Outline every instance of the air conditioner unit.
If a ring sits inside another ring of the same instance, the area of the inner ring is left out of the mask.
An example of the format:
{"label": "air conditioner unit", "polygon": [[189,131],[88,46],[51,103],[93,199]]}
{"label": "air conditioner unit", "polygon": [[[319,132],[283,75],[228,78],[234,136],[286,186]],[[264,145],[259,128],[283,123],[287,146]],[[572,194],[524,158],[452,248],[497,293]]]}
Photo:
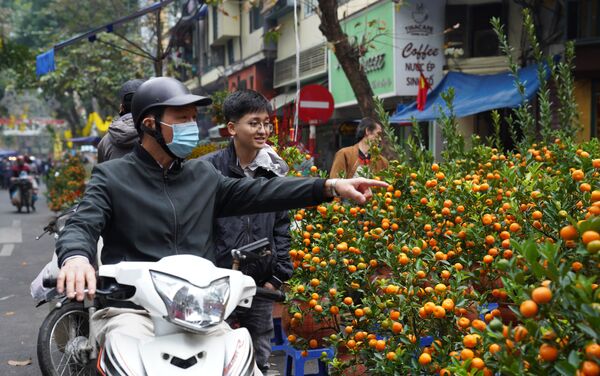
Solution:
{"label": "air conditioner unit", "polygon": [[474,32],[473,43],[473,48],[472,57],[478,57],[495,56],[499,55],[499,45],[497,37],[493,30],[480,30]]}

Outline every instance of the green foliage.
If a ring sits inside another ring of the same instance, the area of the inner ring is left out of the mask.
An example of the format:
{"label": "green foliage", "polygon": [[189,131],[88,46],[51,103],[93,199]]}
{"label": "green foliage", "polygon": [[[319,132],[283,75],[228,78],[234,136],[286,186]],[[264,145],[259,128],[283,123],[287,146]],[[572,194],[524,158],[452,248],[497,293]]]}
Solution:
{"label": "green foliage", "polygon": [[385,110],[383,105],[383,101],[377,97],[373,97],[376,108],[375,108],[377,116],[382,126],[385,137],[385,142],[389,144],[395,154],[395,157],[399,160],[404,160],[406,157],[406,153],[404,148],[401,144],[395,132],[393,127],[389,121],[389,114]]}
{"label": "green foliage", "polygon": [[[144,45],[141,34],[129,33],[137,30],[152,17],[147,17],[118,26],[113,33],[98,33],[96,42],[92,43],[85,40],[56,51],[55,56],[56,70],[38,79],[35,75],[35,55],[47,50],[54,44],[111,21],[124,14],[128,14],[139,8],[139,2],[134,0],[124,0],[112,1],[108,4],[102,0],[87,0],[84,7],[80,2],[57,0],[50,2],[43,0],[20,0],[9,3],[10,17],[4,21],[13,31],[13,42],[30,50],[29,54],[21,54],[23,59],[17,63],[9,60],[8,74],[0,75],[0,85],[14,87],[20,89],[42,89],[42,96],[46,101],[54,100],[61,105],[56,110],[56,116],[68,120],[75,135],[81,129],[86,119],[80,118],[80,105],[89,112],[98,110],[103,116],[114,115],[118,110],[119,100],[117,96],[118,90],[122,83],[130,79],[151,76],[153,67],[150,61],[139,56],[123,50],[124,46],[134,48],[124,42],[117,34],[125,35],[134,34],[130,38],[135,44]],[[20,74],[12,74],[16,69],[21,69]],[[117,44],[119,48],[108,46]],[[80,99],[80,104],[76,99],[77,95]]]}
{"label": "green foliage", "polygon": [[[536,127],[536,116],[530,103],[525,97],[525,86],[520,80],[517,73],[520,66],[514,60],[514,48],[510,46],[503,26],[498,18],[492,18],[491,23],[500,43],[501,50],[505,55],[519,93],[523,100],[521,105],[504,119],[509,126],[509,132],[515,144],[523,152],[525,146],[530,145],[539,139],[548,143],[555,137],[572,139],[581,128],[579,123],[577,107],[574,97],[574,85],[573,70],[574,46],[572,42],[566,42],[564,55],[562,61],[556,63],[549,57],[544,57],[536,32],[533,17],[529,8],[524,8],[523,13],[523,23],[527,38],[531,48],[533,57],[537,65],[537,74],[540,85],[537,95],[539,107],[539,127],[540,137],[538,137]],[[550,98],[550,92],[548,82],[548,71],[557,90],[558,103],[553,103]],[[558,115],[560,125],[558,131],[552,128],[553,112]]]}
{"label": "green foliage", "polygon": [[45,193],[47,198],[48,205],[51,210],[56,212],[65,210],[75,204],[83,195],[85,188],[86,173],[80,156],[66,154],[49,173],[46,181],[47,189]]}
{"label": "green foliage", "polygon": [[17,71],[23,71],[25,68],[23,63],[32,59],[32,54],[30,49],[26,46],[17,43],[0,35],[0,71],[11,68]]}
{"label": "green foliage", "polygon": [[442,136],[444,139],[444,149],[442,152],[442,156],[445,161],[458,159],[464,155],[465,148],[463,136],[459,133],[455,116],[453,102],[455,94],[454,88],[450,88],[445,92],[441,94],[441,95],[448,109],[448,112],[443,111],[440,107],[440,114],[439,123],[441,127]]}
{"label": "green foliage", "polygon": [[264,35],[264,40],[265,44],[273,43],[277,43],[281,35],[281,31],[279,30],[268,30]]}
{"label": "green foliage", "polygon": [[225,124],[226,120],[223,111],[223,103],[226,98],[230,93],[227,89],[225,89],[214,92],[211,96],[213,102],[208,111],[211,118],[214,124]]}
{"label": "green foliage", "polygon": [[558,114],[562,137],[572,139],[580,129],[579,116],[576,103],[573,99],[574,97],[574,80],[572,72],[574,69],[573,58],[574,60],[574,42],[570,41],[565,44],[565,50],[563,59],[558,63],[552,71],[552,76],[555,83],[556,83],[559,103],[558,110]]}
{"label": "green foliage", "polygon": [[533,19],[529,9],[523,9],[524,25],[527,32],[528,39],[533,51],[533,55],[537,66],[537,75],[540,85],[538,92],[539,109],[540,115],[539,119],[540,131],[543,141],[549,141],[552,133],[552,115],[551,108],[552,104],[550,100],[550,91],[547,82],[547,72],[553,70],[553,63],[551,59],[545,60],[539,44]]}
{"label": "green foliage", "polygon": [[502,149],[501,141],[500,128],[501,118],[500,114],[497,110],[493,110],[491,113],[493,129],[493,133],[492,140],[491,144],[496,148],[500,150]]}
{"label": "green foliage", "polygon": [[[519,66],[514,59],[514,48],[508,43],[508,39],[500,19],[493,17],[491,21],[492,26],[499,40],[501,50],[506,57],[509,67],[511,73],[518,91],[522,99],[522,104],[514,111],[516,118],[516,123],[512,117],[509,122],[510,132],[512,138],[515,144],[519,145],[521,150],[523,145],[533,143],[535,139],[535,118],[533,114],[531,105],[525,95],[525,86],[520,80],[518,74]],[[523,133],[525,139],[518,138],[516,127],[519,126]]]}
{"label": "green foliage", "polygon": [[408,136],[407,143],[410,154],[408,160],[412,166],[418,166],[429,163],[432,163],[434,159],[432,152],[426,148],[424,142],[422,133],[419,124],[414,117],[411,119],[412,125],[412,134]]}

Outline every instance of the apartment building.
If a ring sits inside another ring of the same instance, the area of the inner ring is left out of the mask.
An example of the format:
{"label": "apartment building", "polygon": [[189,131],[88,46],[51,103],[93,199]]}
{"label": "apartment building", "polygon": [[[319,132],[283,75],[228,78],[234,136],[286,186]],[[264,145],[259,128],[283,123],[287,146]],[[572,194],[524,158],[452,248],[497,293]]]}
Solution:
{"label": "apartment building", "polygon": [[[193,74],[187,82],[192,90],[206,94],[222,89],[233,90],[247,88],[259,91],[272,101],[278,120],[280,137],[288,137],[293,120],[293,102],[296,91],[296,51],[300,55],[299,78],[301,85],[319,84],[329,88],[336,102],[336,109],[330,122],[317,128],[317,152],[320,165],[327,167],[337,149],[352,143],[355,128],[360,116],[353,94],[330,47],[319,29],[320,21],[317,11],[317,0],[298,1],[296,10],[298,45],[294,25],[294,0],[265,0],[256,3],[225,0],[218,5],[209,7],[206,17],[190,22],[184,57],[191,65]],[[396,0],[338,0],[338,13],[342,27],[352,40],[372,40],[362,61],[375,93],[384,99],[386,109],[393,113],[397,104],[414,102],[417,92],[415,83],[419,69],[424,69],[434,87],[449,70],[477,74],[490,74],[506,71],[507,65],[489,21],[490,17],[499,17],[505,25],[510,43],[515,47],[515,58],[519,59],[527,46],[523,33],[520,5],[511,0],[424,0],[407,2]],[[600,86],[599,82],[600,0],[567,1],[549,0],[538,10],[546,52],[560,55],[568,38],[576,40],[576,60],[577,96],[584,130],[582,134],[583,139],[600,134]],[[478,134],[485,138],[491,131],[489,111],[460,119],[460,129],[465,135]],[[439,151],[442,144],[438,128],[434,123],[423,123],[421,127],[430,148]],[[405,56],[409,42],[414,47],[413,55],[428,54],[429,71],[426,63],[419,65]],[[398,125],[399,135],[407,135],[411,128]],[[301,125],[302,138],[306,141],[309,127]],[[372,26],[380,27],[380,35],[373,38]],[[440,49],[435,57],[430,51]],[[412,42],[411,37],[423,38]]]}
{"label": "apartment building", "polygon": [[580,111],[580,120],[583,127],[580,138],[586,140],[592,137],[600,137],[600,0],[585,0],[579,1],[571,0],[567,2],[566,39],[575,41],[575,73],[576,84],[575,91],[577,104]]}

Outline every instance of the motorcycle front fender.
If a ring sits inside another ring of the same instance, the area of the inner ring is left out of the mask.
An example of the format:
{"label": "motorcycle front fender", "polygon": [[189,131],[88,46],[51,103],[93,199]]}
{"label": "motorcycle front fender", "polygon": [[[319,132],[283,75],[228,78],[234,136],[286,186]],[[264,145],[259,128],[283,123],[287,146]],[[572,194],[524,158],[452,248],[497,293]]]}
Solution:
{"label": "motorcycle front fender", "polygon": [[239,329],[219,331],[207,335],[182,332],[164,336],[156,337],[139,345],[139,353],[147,376],[169,375],[180,376],[194,375],[219,376],[243,376],[262,375],[255,365],[254,352],[250,335],[244,327]]}

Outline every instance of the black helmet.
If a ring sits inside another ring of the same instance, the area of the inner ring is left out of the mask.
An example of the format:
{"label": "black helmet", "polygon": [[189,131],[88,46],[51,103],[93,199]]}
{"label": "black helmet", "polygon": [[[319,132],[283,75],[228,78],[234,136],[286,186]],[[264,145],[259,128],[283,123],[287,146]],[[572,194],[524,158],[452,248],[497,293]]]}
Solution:
{"label": "black helmet", "polygon": [[148,80],[138,87],[133,97],[131,111],[136,129],[139,129],[144,116],[150,109],[158,107],[177,107],[190,105],[203,106],[211,105],[212,101],[210,98],[191,94],[185,85],[176,79],[168,77],[157,77]]}
{"label": "black helmet", "polygon": [[121,116],[128,113],[131,113],[131,104],[133,95],[137,89],[145,80],[139,79],[133,79],[124,83],[121,87],[119,91],[119,97],[121,106],[119,114]]}
{"label": "black helmet", "polygon": [[125,98],[134,94],[141,84],[142,84],[146,81],[142,79],[133,79],[125,82],[121,87],[118,94],[122,105],[127,101],[131,102],[131,98]]}

